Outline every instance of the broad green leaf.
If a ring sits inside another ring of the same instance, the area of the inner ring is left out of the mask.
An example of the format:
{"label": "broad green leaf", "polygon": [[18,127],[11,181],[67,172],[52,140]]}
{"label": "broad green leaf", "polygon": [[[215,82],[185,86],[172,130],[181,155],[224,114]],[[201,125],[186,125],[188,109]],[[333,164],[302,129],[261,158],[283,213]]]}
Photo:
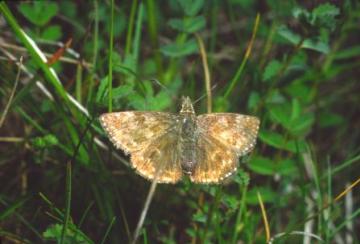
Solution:
{"label": "broad green leaf", "polygon": [[313,10],[311,14],[311,16],[310,23],[315,26],[329,28],[327,29],[333,30],[335,29],[336,21],[335,17],[339,15],[340,14],[340,10],[334,5],[327,3],[320,5],[314,9]]}
{"label": "broad green leaf", "polygon": [[127,96],[133,92],[133,85],[131,84],[126,84],[119,86],[113,89],[112,91],[113,99],[119,99]]}
{"label": "broad green leaf", "polygon": [[41,34],[41,38],[47,40],[57,40],[61,38],[62,34],[61,29],[59,25],[54,25],[47,27]]}
{"label": "broad green leaf", "polygon": [[314,114],[310,112],[302,113],[300,104],[297,99],[293,99],[291,104],[286,103],[280,104],[268,104],[267,107],[270,114],[270,118],[276,123],[280,124],[291,133],[294,135],[296,135],[309,129],[312,125],[314,121]]}
{"label": "broad green leaf", "polygon": [[313,38],[311,39],[306,39],[303,43],[301,47],[307,49],[315,50],[316,51],[326,54],[328,54],[330,50],[329,46],[330,45],[319,38]]}
{"label": "broad green leaf", "polygon": [[28,2],[22,2],[19,6],[19,10],[24,16],[27,19],[34,24],[39,26],[43,26],[49,22],[51,18],[52,18],[57,14],[58,10],[58,6],[57,4],[53,2],[43,1],[35,1],[30,3]]}
{"label": "broad green leaf", "polygon": [[292,82],[292,83],[288,85],[285,89],[286,93],[292,97],[296,98],[303,103],[311,103],[315,95],[315,94],[311,88],[306,84],[303,82]]}
{"label": "broad green leaf", "polygon": [[160,50],[164,55],[175,58],[176,57],[181,57],[193,54],[198,52],[198,46],[195,40],[193,39],[187,41],[184,43],[172,43],[164,46],[160,48]]}
{"label": "broad green leaf", "polygon": [[204,16],[198,16],[194,17],[188,17],[184,19],[174,18],[169,20],[168,25],[174,29],[180,31],[182,31],[188,33],[192,33],[197,32],[201,30],[205,27],[206,23]]}
{"label": "broad green leaf", "polygon": [[274,174],[274,163],[271,159],[260,156],[253,156],[250,161],[248,165],[249,168],[253,171],[259,174],[266,175],[270,175]]}
{"label": "broad green leaf", "polygon": [[[311,39],[308,38],[304,40],[301,47],[307,49],[315,50],[316,51],[327,54],[327,52],[328,54],[330,49],[328,43],[326,43],[318,37],[315,37]],[[287,40],[291,43],[295,45],[297,45],[300,43],[301,39],[300,35],[297,34],[285,26],[281,26],[278,30],[279,35],[286,39]]]}
{"label": "broad green leaf", "polygon": [[291,108],[291,118],[289,119],[293,120],[299,118],[301,111],[301,106],[298,99],[294,98],[292,99]]}
{"label": "broad green leaf", "polygon": [[228,110],[230,106],[228,99],[225,98],[221,96],[217,96],[214,101],[214,111],[217,112],[221,112],[228,111]]}
{"label": "broad green leaf", "polygon": [[258,92],[254,91],[253,90],[250,94],[248,101],[248,103],[247,107],[249,110],[253,110],[257,107],[261,100],[261,98]]}
{"label": "broad green leaf", "polygon": [[263,75],[263,81],[267,81],[274,77],[280,70],[282,66],[281,62],[280,62],[277,60],[272,60],[266,67],[264,72]]}
{"label": "broad green leaf", "polygon": [[301,115],[301,116],[295,119],[290,121],[289,126],[287,128],[291,133],[295,135],[303,132],[309,129],[313,124],[315,120],[314,114],[310,112],[302,114]]}
{"label": "broad green leaf", "polygon": [[319,123],[320,127],[326,128],[327,127],[335,126],[339,125],[344,122],[344,118],[340,115],[335,113],[329,112],[323,112],[325,113],[320,113],[319,118]]}
{"label": "broad green leaf", "polygon": [[178,1],[180,5],[184,11],[186,15],[190,16],[194,16],[198,14],[201,9],[202,9],[204,4],[204,0],[178,0]]}
{"label": "broad green leaf", "polygon": [[288,128],[291,122],[290,123],[291,117],[291,108],[289,104],[288,103],[284,103],[282,104],[268,104],[267,107],[270,114],[271,119],[275,122],[280,124],[286,128]]}
{"label": "broad green leaf", "polygon": [[206,223],[207,219],[207,215],[200,211],[196,212],[193,216],[193,221],[202,223]]}
{"label": "broad green leaf", "polygon": [[306,147],[304,142],[301,141],[297,142],[294,140],[288,139],[284,137],[284,136],[280,134],[275,132],[265,131],[260,131],[259,136],[260,140],[267,144],[276,148],[286,150],[295,153],[304,151]]}
{"label": "broad green leaf", "polygon": [[286,175],[293,176],[297,171],[296,162],[291,159],[285,159],[280,161],[275,164],[275,172],[281,175]]}
{"label": "broad green leaf", "polygon": [[[79,230],[74,231],[69,229],[66,230],[65,239],[65,243],[80,243],[89,244],[93,243],[90,239],[86,237],[86,235]],[[53,224],[55,225],[50,225],[43,233],[43,237],[48,240],[53,240],[60,241],[63,226],[60,224]],[[74,225],[73,228],[75,228]]]}
{"label": "broad green leaf", "polygon": [[31,140],[31,144],[35,147],[39,149],[47,148],[52,147],[59,144],[59,142],[56,136],[51,134],[49,134],[42,137],[36,137],[32,139]]}
{"label": "broad green leaf", "polygon": [[251,205],[259,205],[259,201],[257,196],[257,192],[259,192],[261,194],[262,200],[264,203],[271,203],[277,201],[279,201],[279,195],[277,194],[269,188],[261,187],[257,188],[254,188],[248,191],[246,198],[246,203],[250,204]]}
{"label": "broad green leaf", "polygon": [[351,58],[360,56],[360,46],[354,46],[346,49],[341,50],[336,52],[335,57],[335,59],[339,60]]}

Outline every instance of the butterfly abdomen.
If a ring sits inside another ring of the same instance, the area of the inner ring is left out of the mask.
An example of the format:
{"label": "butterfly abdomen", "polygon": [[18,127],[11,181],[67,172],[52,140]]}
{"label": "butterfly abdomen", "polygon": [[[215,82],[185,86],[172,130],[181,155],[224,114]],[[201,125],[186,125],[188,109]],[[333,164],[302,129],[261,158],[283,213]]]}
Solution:
{"label": "butterfly abdomen", "polygon": [[183,119],[182,120],[182,127],[180,135],[180,139],[179,144],[180,142],[181,158],[181,165],[182,169],[185,174],[192,174],[196,166],[196,150],[195,150],[197,139],[196,117],[194,115],[190,114],[188,115],[184,115]]}

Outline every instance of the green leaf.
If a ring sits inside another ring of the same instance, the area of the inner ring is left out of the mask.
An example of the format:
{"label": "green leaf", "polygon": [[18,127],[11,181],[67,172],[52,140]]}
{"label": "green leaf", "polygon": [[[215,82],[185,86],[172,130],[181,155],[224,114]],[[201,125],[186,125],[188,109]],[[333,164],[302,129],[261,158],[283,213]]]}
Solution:
{"label": "green leaf", "polygon": [[[65,243],[89,243],[87,244],[94,243],[89,239],[87,238],[85,234],[80,231],[81,230],[76,229],[76,231],[70,230],[72,229],[68,229],[66,230],[65,239]],[[59,224],[49,225],[48,228],[43,232],[43,236],[45,239],[52,240],[60,241],[61,237],[61,234],[63,226]],[[72,227],[75,228],[75,226]]]}
{"label": "green leaf", "polygon": [[321,113],[319,117],[319,123],[320,127],[324,128],[329,127],[335,126],[339,125],[344,122],[344,118],[342,116],[335,113],[329,112],[323,112],[325,113]]}
{"label": "green leaf", "polygon": [[293,99],[291,105],[287,103],[279,104],[268,104],[267,107],[270,114],[270,118],[276,123],[280,124],[291,133],[294,135],[301,133],[310,128],[314,122],[314,114],[310,112],[302,113],[301,106],[297,99]]}
{"label": "green leaf", "polygon": [[275,166],[275,172],[279,174],[284,175],[292,176],[296,173],[297,169],[295,161],[291,159],[286,159],[279,161]]}
{"label": "green leaf", "polygon": [[329,46],[330,45],[319,38],[313,38],[311,39],[306,39],[303,43],[301,47],[307,49],[315,50],[316,51],[326,54],[328,54],[330,50]]}
{"label": "green leaf", "polygon": [[286,128],[291,132],[291,133],[295,135],[304,133],[304,131],[309,130],[313,124],[315,120],[314,114],[310,112],[302,114],[300,117],[290,121],[289,127]]}
{"label": "green leaf", "polygon": [[35,1],[30,3],[24,2],[22,2],[19,6],[19,10],[24,16],[27,19],[34,24],[39,26],[43,26],[49,22],[51,18],[52,18],[57,14],[58,10],[58,6],[57,4],[53,2],[43,1]]}
{"label": "green leaf", "polygon": [[206,24],[206,20],[205,20],[204,16],[198,16],[196,17],[190,17],[183,19],[174,18],[169,20],[168,25],[173,29],[188,33],[192,33],[197,32],[204,28]]}
{"label": "green leaf", "polygon": [[192,40],[189,40],[184,43],[172,43],[164,46],[160,48],[160,51],[166,56],[173,57],[173,58],[177,57],[181,57],[193,54],[198,52],[198,46],[195,40],[194,39],[190,39]]}
{"label": "green leaf", "polygon": [[54,25],[47,27],[41,34],[41,38],[47,40],[57,40],[61,38],[62,34],[61,29],[59,25]]}
{"label": "green leaf", "polygon": [[299,44],[301,40],[301,36],[295,33],[287,27],[284,25],[283,25],[279,27],[277,33],[278,31],[278,34],[287,40],[291,43],[295,45]]}
{"label": "green leaf", "polygon": [[214,111],[217,112],[221,112],[228,111],[229,107],[230,109],[230,104],[228,100],[228,99],[225,98],[221,96],[217,96],[214,101]]}
{"label": "green leaf", "polygon": [[178,1],[180,5],[184,11],[186,15],[190,16],[194,16],[199,13],[199,12],[203,7],[204,4],[204,0],[178,0]]}
{"label": "green leaf", "polygon": [[290,120],[291,108],[289,104],[287,103],[283,103],[285,104],[268,104],[267,107],[270,114],[270,118],[276,123],[278,123],[285,127],[286,128],[288,128],[290,124]]}
{"label": "green leaf", "polygon": [[261,98],[258,92],[254,91],[253,90],[250,94],[248,101],[247,108],[250,110],[255,110],[259,103],[260,103],[261,99]]}
{"label": "green leaf", "polygon": [[259,174],[266,175],[270,175],[274,174],[274,163],[271,159],[260,156],[253,156],[250,161],[248,165],[249,168],[253,171]]}
{"label": "green leaf", "polygon": [[102,101],[105,95],[105,92],[108,86],[108,76],[105,76],[102,80],[101,78],[100,84],[98,90],[96,94],[96,100],[95,98],[96,103],[102,103]]}
{"label": "green leaf", "polygon": [[286,150],[295,153],[300,152],[304,152],[306,148],[306,146],[304,142],[300,141],[296,142],[295,140],[291,140],[286,138],[282,135],[278,133],[274,132],[266,131],[260,131],[259,136],[260,140],[267,144],[276,148]]}
{"label": "green leaf", "polygon": [[351,58],[360,56],[360,46],[352,46],[354,47],[349,47],[349,48],[338,51],[335,55],[335,59],[339,60]]}
{"label": "green leaf", "polygon": [[[310,39],[309,38],[304,40],[301,47],[307,49],[315,50],[316,51],[327,54],[330,50],[328,43],[325,43],[324,41],[317,37]],[[285,26],[281,26],[278,30],[278,34],[287,40],[291,43],[295,45],[297,45],[300,43],[301,39],[300,35],[297,34]]]}
{"label": "green leaf", "polygon": [[196,212],[193,216],[193,221],[201,223],[205,223],[207,220],[207,216],[203,213],[200,211]]}
{"label": "green leaf", "polygon": [[340,14],[340,10],[334,5],[327,3],[320,5],[314,9],[313,10],[311,16],[310,23],[315,26],[329,28],[327,29],[333,30],[335,29],[336,21],[335,17],[339,15]]}
{"label": "green leaf", "polygon": [[267,81],[274,77],[280,70],[282,66],[281,62],[280,62],[277,60],[272,60],[266,67],[264,72],[263,75],[263,80],[266,81]]}
{"label": "green leaf", "polygon": [[257,196],[257,192],[259,192],[261,194],[262,200],[264,203],[271,203],[280,200],[278,195],[273,191],[269,188],[261,187],[257,188],[254,188],[249,191],[248,192],[246,198],[246,203],[252,205],[259,205],[259,201]]}
{"label": "green leaf", "polygon": [[113,99],[119,99],[128,95],[133,92],[133,85],[129,84],[124,84],[126,85],[117,86],[119,87],[114,88],[112,92],[113,92]]}
{"label": "green leaf", "polygon": [[292,99],[291,108],[291,115],[290,119],[293,120],[299,118],[301,111],[301,106],[298,99],[294,98]]}
{"label": "green leaf", "polygon": [[42,137],[36,137],[31,140],[31,144],[35,147],[39,149],[47,148],[52,147],[59,144],[59,142],[56,136],[52,135],[53,134],[49,134]]}

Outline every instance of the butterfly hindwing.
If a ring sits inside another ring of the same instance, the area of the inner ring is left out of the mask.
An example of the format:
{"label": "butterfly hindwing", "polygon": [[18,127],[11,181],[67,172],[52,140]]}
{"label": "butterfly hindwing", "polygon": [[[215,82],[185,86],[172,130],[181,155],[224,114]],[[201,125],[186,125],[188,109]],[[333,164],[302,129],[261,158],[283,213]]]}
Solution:
{"label": "butterfly hindwing", "polygon": [[136,152],[131,155],[131,161],[133,166],[137,171],[141,175],[146,178],[150,180],[155,180],[159,183],[175,183],[181,179],[182,175],[182,171],[180,159],[180,152],[178,149],[178,138],[177,131],[172,130],[159,137],[151,143],[144,149]]}
{"label": "butterfly hindwing", "polygon": [[197,164],[192,175],[190,175],[191,182],[200,183],[219,183],[236,171],[238,160],[237,153],[233,150],[225,145],[221,142],[211,136],[207,134],[200,133],[197,141],[196,150],[196,160]]}

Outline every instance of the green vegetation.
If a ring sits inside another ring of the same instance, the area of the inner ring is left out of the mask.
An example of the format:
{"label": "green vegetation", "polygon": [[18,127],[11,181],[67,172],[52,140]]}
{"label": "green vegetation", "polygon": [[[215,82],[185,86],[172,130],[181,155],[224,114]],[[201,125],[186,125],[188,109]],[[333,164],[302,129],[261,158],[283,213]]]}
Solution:
{"label": "green vegetation", "polygon": [[[257,146],[251,154],[241,159],[239,171],[222,185],[194,185],[187,178],[175,185],[157,185],[139,237],[138,243],[303,243],[360,243],[360,213],[359,182],[360,172],[360,49],[359,34],[360,9],[358,1],[279,1],[273,0],[259,1],[240,0],[98,1],[36,1],[32,2],[0,1],[0,243],[40,243],[54,240],[58,243],[126,243],[131,241],[146,199],[151,183],[136,174],[129,164],[129,158],[111,145],[98,121],[99,114],[109,111],[144,110],[177,112],[182,94],[194,100],[211,93],[212,105],[204,98],[194,105],[198,115],[207,111],[243,113],[260,117],[261,125]],[[207,65],[203,62],[202,55],[206,55]],[[200,41],[205,45],[201,52]],[[210,68],[207,76],[204,67]]]}

